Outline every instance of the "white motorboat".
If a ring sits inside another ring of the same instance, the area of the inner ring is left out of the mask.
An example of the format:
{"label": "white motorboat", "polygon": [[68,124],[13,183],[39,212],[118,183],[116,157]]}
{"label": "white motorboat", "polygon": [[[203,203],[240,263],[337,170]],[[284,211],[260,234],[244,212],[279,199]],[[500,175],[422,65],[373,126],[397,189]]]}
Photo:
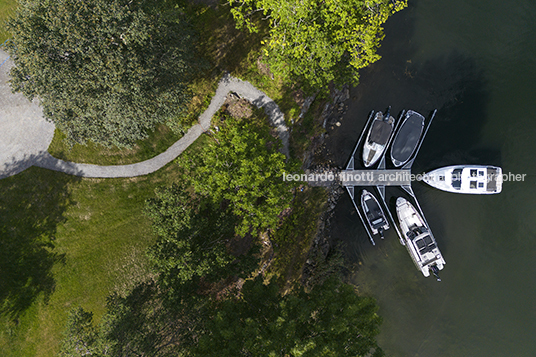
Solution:
{"label": "white motorboat", "polygon": [[402,197],[398,197],[396,203],[396,210],[400,225],[401,232],[404,237],[406,247],[415,264],[425,277],[429,276],[431,271],[437,277],[438,271],[443,269],[445,262],[438,248],[435,240],[424,220],[412,204]]}
{"label": "white motorboat", "polygon": [[361,205],[366,217],[368,224],[371,229],[373,236],[379,233],[382,240],[384,237],[382,233],[390,228],[387,220],[385,215],[377,199],[367,190],[363,190],[361,197]]}
{"label": "white motorboat", "polygon": [[394,128],[395,119],[389,114],[390,108],[385,115],[381,111],[377,112],[371,126],[366,138],[363,149],[363,161],[365,167],[369,167],[375,164],[380,158],[386,148]]}
{"label": "white motorboat", "polygon": [[393,141],[391,149],[391,160],[396,167],[400,167],[409,161],[418,146],[423,129],[424,128],[425,118],[420,114],[411,110],[408,110],[402,123]]}
{"label": "white motorboat", "polygon": [[502,189],[502,169],[499,167],[480,165],[460,165],[444,167],[434,170],[424,175],[423,181],[431,186],[441,190],[454,193],[477,194],[493,194],[500,193]]}

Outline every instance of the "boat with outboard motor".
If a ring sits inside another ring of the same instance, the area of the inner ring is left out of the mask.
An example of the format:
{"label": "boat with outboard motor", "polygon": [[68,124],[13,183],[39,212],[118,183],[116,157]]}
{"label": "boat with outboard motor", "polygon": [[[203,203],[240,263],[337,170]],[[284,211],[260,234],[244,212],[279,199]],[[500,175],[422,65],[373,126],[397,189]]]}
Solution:
{"label": "boat with outboard motor", "polygon": [[384,238],[383,232],[389,229],[390,227],[385,215],[377,199],[368,190],[363,190],[361,197],[361,205],[367,221],[373,235],[379,234],[382,239]]}
{"label": "boat with outboard motor", "polygon": [[405,245],[412,259],[417,267],[425,277],[429,276],[431,271],[436,277],[438,272],[443,269],[445,262],[433,236],[422,217],[412,204],[402,197],[398,197],[396,201],[396,210]]}
{"label": "boat with outboard motor", "polygon": [[436,169],[428,173],[423,176],[423,181],[435,188],[445,191],[454,193],[477,194],[496,194],[501,192],[503,179],[502,174],[502,170],[500,167],[480,165],[456,165]]}
{"label": "boat with outboard motor", "polygon": [[375,164],[380,158],[387,147],[390,138],[394,128],[395,119],[390,114],[390,106],[385,115],[381,111],[377,112],[367,135],[363,148],[363,161],[365,167],[369,167]]}
{"label": "boat with outboard motor", "polygon": [[408,110],[405,115],[405,118],[395,136],[391,149],[391,159],[395,167],[400,167],[409,161],[418,146],[424,128],[425,118],[420,114],[412,110]]}

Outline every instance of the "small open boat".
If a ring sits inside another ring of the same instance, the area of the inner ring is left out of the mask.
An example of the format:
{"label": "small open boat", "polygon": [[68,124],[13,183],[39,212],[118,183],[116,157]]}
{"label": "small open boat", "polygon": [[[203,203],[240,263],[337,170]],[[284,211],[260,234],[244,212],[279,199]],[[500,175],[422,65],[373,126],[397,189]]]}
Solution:
{"label": "small open boat", "polygon": [[379,234],[382,239],[384,238],[383,233],[386,229],[387,231],[390,227],[383,211],[376,198],[367,190],[363,190],[361,197],[361,205],[366,217],[368,223],[373,235]]}
{"label": "small open boat", "polygon": [[477,194],[493,194],[500,193],[502,189],[502,169],[499,167],[480,165],[460,165],[444,167],[434,170],[424,175],[423,181],[431,186],[441,190],[454,193]]}
{"label": "small open boat", "polygon": [[385,115],[381,112],[377,112],[371,126],[366,138],[363,149],[363,161],[365,167],[369,167],[375,164],[380,158],[386,148],[393,131],[395,119],[389,115],[390,107]]}
{"label": "small open boat", "polygon": [[424,127],[425,118],[420,114],[411,110],[408,110],[404,120],[393,141],[393,144],[391,150],[391,160],[396,167],[400,167],[409,161],[417,147]]}
{"label": "small open boat", "polygon": [[438,271],[443,269],[445,262],[433,236],[422,217],[412,204],[402,197],[398,197],[396,203],[396,209],[402,234],[405,240],[405,245],[412,259],[417,267],[425,277],[429,276],[431,271],[437,277]]}

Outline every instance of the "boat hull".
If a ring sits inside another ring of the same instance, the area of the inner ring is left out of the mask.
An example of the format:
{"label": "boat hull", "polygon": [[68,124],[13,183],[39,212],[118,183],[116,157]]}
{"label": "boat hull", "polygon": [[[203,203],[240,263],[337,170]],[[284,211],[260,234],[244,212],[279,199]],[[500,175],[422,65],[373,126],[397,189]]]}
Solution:
{"label": "boat hull", "polygon": [[452,193],[473,194],[496,194],[502,192],[502,170],[500,167],[481,165],[454,165],[436,169],[424,175],[423,181],[429,185],[437,189]]}
{"label": "boat hull", "polygon": [[381,112],[378,112],[375,117],[369,130],[363,147],[363,162],[365,167],[369,167],[375,164],[380,159],[386,148],[394,128],[394,119],[391,115],[386,120]]}
{"label": "boat hull", "polygon": [[400,227],[404,240],[405,245],[414,263],[424,276],[428,277],[432,269],[442,270],[445,264],[445,262],[438,248],[434,238],[424,220],[414,206],[402,197],[398,197],[396,203],[396,209]]}
{"label": "boat hull", "polygon": [[393,141],[391,152],[391,160],[395,167],[399,167],[408,162],[415,151],[418,145],[424,126],[425,118],[420,114],[411,110],[406,113],[404,120]]}
{"label": "boat hull", "polygon": [[379,204],[378,200],[372,194],[366,190],[363,190],[361,197],[361,206],[364,213],[368,224],[374,236],[380,232],[380,234],[389,229],[390,227],[387,220],[382,208]]}

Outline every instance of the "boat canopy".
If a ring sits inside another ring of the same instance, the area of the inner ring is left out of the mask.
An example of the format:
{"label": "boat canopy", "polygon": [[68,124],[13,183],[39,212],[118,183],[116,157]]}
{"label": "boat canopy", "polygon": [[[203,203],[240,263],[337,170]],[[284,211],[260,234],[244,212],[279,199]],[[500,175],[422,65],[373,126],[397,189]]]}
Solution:
{"label": "boat canopy", "polygon": [[[383,217],[382,210],[374,199],[369,199],[364,201],[364,205],[366,210],[366,214],[374,229],[376,225],[381,226],[379,225],[383,225],[384,220]],[[382,219],[379,222],[378,219]]]}
{"label": "boat canopy", "polygon": [[392,124],[386,123],[388,122],[382,121],[374,120],[371,130],[370,137],[370,141],[383,145],[386,144],[390,136],[392,129]]}
{"label": "boat canopy", "polygon": [[418,143],[423,129],[424,117],[414,111],[407,118],[402,125],[398,132],[392,147],[391,155],[393,159],[401,163],[408,161],[415,149]]}

